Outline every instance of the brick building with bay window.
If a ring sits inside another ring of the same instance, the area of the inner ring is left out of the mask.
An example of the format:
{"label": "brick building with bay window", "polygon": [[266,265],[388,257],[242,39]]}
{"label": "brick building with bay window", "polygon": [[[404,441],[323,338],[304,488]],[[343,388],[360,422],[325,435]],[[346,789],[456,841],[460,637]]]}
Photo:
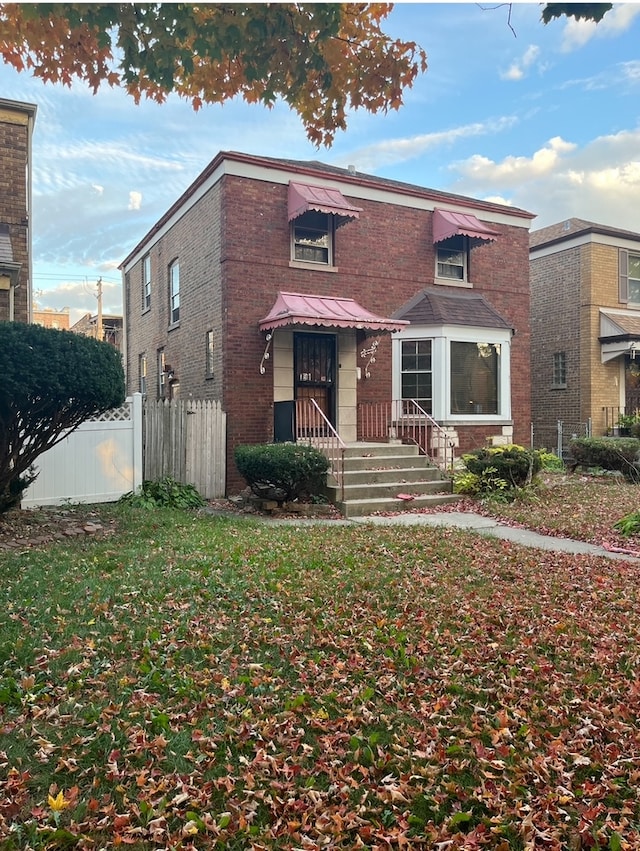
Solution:
{"label": "brick building with bay window", "polygon": [[517,208],[481,201],[322,164],[221,151],[122,262],[125,308],[125,357],[129,393],[138,390],[150,398],[219,399],[227,415],[228,493],[242,485],[232,460],[236,445],[291,438],[290,406],[311,399],[346,443],[368,438],[362,427],[368,408],[401,399],[427,413],[461,452],[487,443],[530,442],[530,403],[529,228],[532,214]]}

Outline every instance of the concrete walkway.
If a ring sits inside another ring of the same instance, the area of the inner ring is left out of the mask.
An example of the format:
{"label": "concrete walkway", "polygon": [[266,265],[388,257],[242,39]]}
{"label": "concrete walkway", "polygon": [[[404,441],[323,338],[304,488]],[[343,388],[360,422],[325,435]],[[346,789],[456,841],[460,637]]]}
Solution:
{"label": "concrete walkway", "polygon": [[452,527],[467,530],[471,532],[512,542],[522,546],[571,554],[582,554],[626,561],[640,562],[640,558],[623,553],[609,551],[603,547],[576,540],[540,534],[526,529],[513,527],[492,518],[470,512],[436,512],[431,514],[403,513],[392,516],[367,516],[341,520],[330,520],[305,518],[283,519],[251,516],[251,519],[259,519],[268,524],[298,526],[325,525],[352,525],[359,524],[385,526],[393,525],[404,526],[436,526]]}

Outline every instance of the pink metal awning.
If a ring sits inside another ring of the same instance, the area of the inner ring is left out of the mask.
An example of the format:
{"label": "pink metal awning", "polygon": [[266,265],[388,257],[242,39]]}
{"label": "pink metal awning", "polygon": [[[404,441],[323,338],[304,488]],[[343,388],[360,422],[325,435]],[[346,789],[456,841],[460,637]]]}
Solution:
{"label": "pink metal awning", "polygon": [[453,236],[460,235],[467,236],[479,242],[488,242],[495,241],[500,233],[483,223],[474,215],[435,209],[433,217],[433,243],[438,243]]}
{"label": "pink metal awning", "polygon": [[351,298],[339,298],[283,292],[279,292],[276,301],[268,315],[259,322],[260,331],[267,331],[282,327],[294,325],[317,326],[331,328],[349,328],[387,332],[399,331],[408,325],[409,321],[384,318],[376,315],[362,307]]}
{"label": "pink metal awning", "polygon": [[288,192],[288,221],[292,220],[311,210],[336,216],[338,225],[343,224],[354,219],[358,219],[361,208],[356,207],[348,202],[339,190],[335,189],[294,182],[290,182]]}

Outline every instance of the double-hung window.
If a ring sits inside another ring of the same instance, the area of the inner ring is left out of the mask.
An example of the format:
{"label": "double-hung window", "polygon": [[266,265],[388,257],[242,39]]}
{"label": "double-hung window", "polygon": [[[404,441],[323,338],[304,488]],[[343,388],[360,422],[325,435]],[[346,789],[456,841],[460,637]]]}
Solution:
{"label": "double-hung window", "polygon": [[332,215],[309,210],[294,220],[292,224],[292,260],[327,265],[333,265],[333,236],[334,228]]}
{"label": "double-hung window", "polygon": [[401,346],[401,399],[406,400],[415,400],[423,409],[427,413],[432,414],[432,341],[428,339],[420,339],[418,340],[403,340]]}
{"label": "double-hung window", "polygon": [[556,352],[553,356],[552,388],[565,388],[567,383],[566,356],[566,352]]}
{"label": "double-hung window", "polygon": [[205,345],[205,353],[206,363],[205,374],[207,378],[211,378],[214,374],[214,350],[215,352],[214,334],[213,330],[209,330],[206,332]]}
{"label": "double-hung window", "polygon": [[628,304],[634,307],[640,307],[640,253],[635,253],[631,252],[626,249],[619,249],[619,301],[624,304]]}
{"label": "double-hung window", "polygon": [[455,281],[466,281],[468,277],[468,238],[462,235],[456,235],[440,242],[436,247],[436,277]]}
{"label": "double-hung window", "polygon": [[170,325],[178,323],[180,318],[180,269],[178,260],[176,260],[169,266],[169,293]]}
{"label": "double-hung window", "polygon": [[157,349],[157,366],[158,388],[158,396],[160,399],[164,399],[166,395],[166,381],[167,377],[166,372],[166,367],[165,352],[164,348]]}
{"label": "double-hung window", "polygon": [[143,259],[142,264],[142,306],[143,310],[149,310],[151,303],[151,258],[148,253]]}

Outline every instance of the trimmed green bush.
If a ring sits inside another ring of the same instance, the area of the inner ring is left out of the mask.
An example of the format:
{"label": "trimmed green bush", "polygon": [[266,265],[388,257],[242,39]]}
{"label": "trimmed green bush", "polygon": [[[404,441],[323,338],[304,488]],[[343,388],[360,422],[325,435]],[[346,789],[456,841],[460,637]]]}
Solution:
{"label": "trimmed green bush", "polygon": [[0,514],[19,503],[24,489],[33,480],[35,471],[30,469],[38,456],[53,446],[84,421],[122,404],[125,397],[124,374],[121,355],[112,345],[72,332],[46,328],[38,325],[10,322],[0,322],[0,467]]}
{"label": "trimmed green bush", "polygon": [[501,482],[506,483],[506,488],[520,488],[531,482],[540,470],[542,466],[541,453],[513,444],[504,446],[484,447],[463,455],[462,460],[467,470],[485,480],[489,487],[482,490],[504,490],[505,486]]}
{"label": "trimmed green bush", "polygon": [[146,480],[137,491],[125,494],[120,498],[119,502],[135,507],[150,509],[161,507],[174,508],[198,508],[205,505],[205,500],[193,485],[178,482],[169,476],[156,481]]}
{"label": "trimmed green bush", "polygon": [[636,438],[622,438],[598,437],[596,438],[575,438],[570,443],[570,451],[576,464],[586,467],[598,467],[605,470],[618,471],[622,473],[629,482],[640,482],[640,469],[639,465],[640,451],[640,440]]}
{"label": "trimmed green bush", "polygon": [[238,446],[235,451],[236,466],[254,494],[260,497],[274,500],[281,504],[287,501],[302,500],[322,495],[324,491],[329,462],[326,456],[314,447],[305,444],[277,443]]}

